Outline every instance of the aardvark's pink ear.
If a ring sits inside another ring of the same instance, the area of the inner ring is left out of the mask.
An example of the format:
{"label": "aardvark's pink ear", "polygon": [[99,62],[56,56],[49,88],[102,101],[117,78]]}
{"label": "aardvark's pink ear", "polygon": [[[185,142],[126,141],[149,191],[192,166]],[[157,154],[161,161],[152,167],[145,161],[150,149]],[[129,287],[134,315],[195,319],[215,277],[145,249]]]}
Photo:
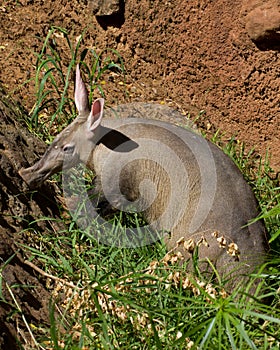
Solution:
{"label": "aardvark's pink ear", "polygon": [[79,67],[79,65],[77,65],[76,70],[75,93],[75,102],[77,109],[80,115],[83,112],[89,112],[89,106],[88,95],[87,90],[85,84],[82,79]]}
{"label": "aardvark's pink ear", "polygon": [[89,130],[93,132],[99,125],[101,121],[103,116],[104,100],[103,98],[98,98],[100,99],[96,99],[92,104],[92,106],[90,114],[88,118],[88,126]]}

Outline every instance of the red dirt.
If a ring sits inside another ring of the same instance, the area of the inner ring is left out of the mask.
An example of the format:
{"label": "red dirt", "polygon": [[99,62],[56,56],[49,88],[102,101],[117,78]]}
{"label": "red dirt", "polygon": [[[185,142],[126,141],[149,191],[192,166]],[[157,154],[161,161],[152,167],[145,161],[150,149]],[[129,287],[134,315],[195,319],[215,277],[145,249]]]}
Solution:
{"label": "red dirt", "polygon": [[[238,140],[245,141],[248,150],[253,147],[264,157],[267,149],[271,152],[271,164],[276,170],[280,170],[280,111],[279,107],[280,73],[280,55],[278,46],[264,49],[254,43],[249,36],[246,29],[246,16],[248,12],[266,1],[238,1],[215,0],[169,1],[129,0],[125,1],[124,21],[117,27],[111,26],[95,18],[90,7],[85,1],[58,1],[24,0],[18,1],[4,0],[0,8],[0,81],[11,96],[30,110],[35,103],[34,86],[36,54],[41,50],[42,42],[38,38],[44,39],[51,25],[67,28],[73,41],[80,35],[85,27],[89,27],[84,42],[84,47],[95,47],[101,50],[108,47],[116,49],[123,58],[128,75],[128,96],[124,94],[123,87],[115,82],[107,81],[103,87],[106,94],[108,105],[128,101],[164,101],[195,118],[201,110],[205,111],[199,122],[211,135],[218,129],[225,133],[225,139],[235,135]],[[63,64],[67,66],[70,58],[65,51]]]}

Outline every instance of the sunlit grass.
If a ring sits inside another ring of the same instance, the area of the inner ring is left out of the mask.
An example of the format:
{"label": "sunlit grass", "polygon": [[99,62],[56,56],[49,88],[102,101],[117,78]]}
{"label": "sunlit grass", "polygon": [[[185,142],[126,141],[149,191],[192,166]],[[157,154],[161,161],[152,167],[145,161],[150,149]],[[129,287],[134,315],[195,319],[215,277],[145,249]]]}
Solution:
{"label": "sunlit grass", "polygon": [[[110,72],[121,75],[124,82],[125,80],[125,71],[123,62],[121,57],[117,51],[113,49],[96,50],[95,48],[85,48],[83,45],[83,38],[86,33],[86,30],[79,36],[75,42],[71,41],[68,33],[65,29],[58,27],[52,27],[49,31],[47,36],[43,42],[41,51],[37,54],[35,83],[36,97],[36,102],[27,121],[30,128],[43,138],[48,139],[51,127],[54,123],[59,132],[75,117],[76,110],[73,98],[73,79],[77,63],[79,63],[89,89],[89,100],[92,101],[93,95],[97,93],[104,98],[104,91],[102,85],[102,80],[105,73]],[[65,46],[68,54],[67,58],[68,62],[65,62]]]}

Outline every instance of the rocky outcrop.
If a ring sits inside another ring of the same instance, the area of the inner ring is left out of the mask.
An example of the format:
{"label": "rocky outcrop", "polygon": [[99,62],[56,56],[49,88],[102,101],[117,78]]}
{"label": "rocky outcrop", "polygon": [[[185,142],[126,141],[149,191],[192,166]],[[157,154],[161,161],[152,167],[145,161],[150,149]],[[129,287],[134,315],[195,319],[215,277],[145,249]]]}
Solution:
{"label": "rocky outcrop", "polygon": [[56,200],[56,188],[49,184],[37,192],[31,191],[18,174],[20,168],[36,160],[39,154],[45,151],[45,144],[29,133],[23,122],[24,110],[7,98],[5,92],[0,85],[0,223],[0,269],[1,273],[0,318],[0,349],[23,349],[18,343],[31,340],[27,325],[32,324],[36,326],[43,325],[49,326],[49,304],[51,296],[44,283],[28,263],[29,251],[23,247],[33,243],[32,238],[32,232],[36,234],[46,232],[53,225],[47,220],[35,220],[41,217],[59,217],[59,209]]}
{"label": "rocky outcrop", "polygon": [[248,33],[251,39],[258,44],[264,47],[270,48],[273,47],[275,48],[280,47],[280,1],[276,0],[266,1],[258,1],[254,1],[244,2],[243,6],[242,11],[245,16],[245,26]]}

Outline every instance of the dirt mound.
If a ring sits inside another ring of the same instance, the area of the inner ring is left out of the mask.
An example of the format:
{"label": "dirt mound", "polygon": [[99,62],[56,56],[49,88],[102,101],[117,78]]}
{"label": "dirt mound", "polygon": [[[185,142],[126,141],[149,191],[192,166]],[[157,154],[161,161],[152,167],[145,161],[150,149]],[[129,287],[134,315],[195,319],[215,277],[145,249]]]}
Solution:
{"label": "dirt mound", "polygon": [[[35,75],[34,65],[36,61],[35,53],[43,46],[41,40],[45,37],[51,25],[61,26],[67,29],[73,39],[80,35],[85,27],[89,28],[83,44],[88,47],[96,46],[99,50],[109,47],[118,50],[124,59],[128,75],[128,86],[135,85],[129,96],[125,96],[121,88],[109,83],[104,87],[108,104],[134,101],[164,101],[195,117],[201,110],[206,111],[200,118],[200,124],[213,134],[218,128],[229,137],[234,134],[240,141],[245,141],[248,148],[253,146],[263,157],[268,147],[272,154],[272,164],[278,171],[280,166],[279,147],[279,91],[280,83],[279,52],[276,45],[272,47],[255,43],[251,39],[265,38],[276,43],[278,38],[270,34],[277,33],[279,13],[276,1],[260,1],[255,0],[250,2],[218,0],[213,2],[196,0],[183,2],[167,1],[129,0],[125,1],[122,14],[104,17],[94,17],[92,6],[86,2],[24,0],[17,2],[7,0],[0,8],[0,32],[1,36],[0,49],[0,80],[12,95],[28,108],[32,107],[35,100],[33,79]],[[268,10],[274,15],[273,23],[268,29],[255,26],[256,19],[264,10]],[[270,8],[263,10],[264,4]],[[65,65],[69,64],[65,55]]]}

